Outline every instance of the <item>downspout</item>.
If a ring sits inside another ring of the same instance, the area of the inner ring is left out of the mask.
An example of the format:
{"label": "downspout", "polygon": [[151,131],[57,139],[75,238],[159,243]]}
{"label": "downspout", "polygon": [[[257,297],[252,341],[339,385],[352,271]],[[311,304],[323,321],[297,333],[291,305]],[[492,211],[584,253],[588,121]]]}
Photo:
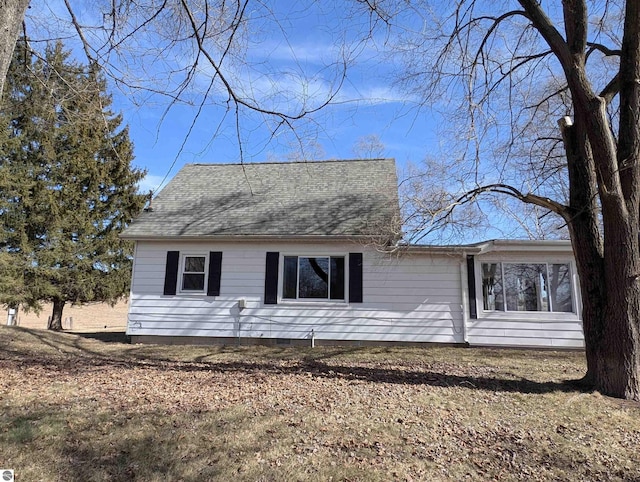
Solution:
{"label": "downspout", "polygon": [[237,323],[237,346],[241,346],[241,315],[242,311],[246,308],[246,300],[244,299],[239,299],[237,303],[237,316],[235,320]]}
{"label": "downspout", "polygon": [[469,298],[467,278],[468,277],[467,264],[467,257],[466,252],[463,251],[461,260],[460,265],[460,274],[462,302],[462,328],[463,342],[468,345],[468,341],[467,328],[468,320],[469,306],[468,302]]}
{"label": "downspout", "polygon": [[131,339],[132,331],[137,328],[142,328],[142,325],[140,321],[136,322],[135,327],[131,319],[131,314],[133,306],[134,296],[134,284],[137,285],[136,280],[136,260],[138,259],[137,254],[139,245],[139,241],[134,241],[133,258],[131,273],[129,296],[128,300],[127,317],[127,325],[125,331],[125,335],[130,342]]}

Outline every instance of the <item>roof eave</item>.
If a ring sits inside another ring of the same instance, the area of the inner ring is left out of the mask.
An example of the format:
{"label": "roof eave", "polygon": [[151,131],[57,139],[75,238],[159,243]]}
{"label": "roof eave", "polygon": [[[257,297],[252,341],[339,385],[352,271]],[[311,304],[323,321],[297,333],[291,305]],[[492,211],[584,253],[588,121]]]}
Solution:
{"label": "roof eave", "polygon": [[123,239],[135,241],[205,241],[209,242],[244,241],[281,241],[285,240],[290,241],[357,241],[370,240],[376,237],[372,235],[205,235],[174,235],[168,236],[124,234],[119,235]]}
{"label": "roof eave", "polygon": [[496,239],[474,244],[481,250],[478,254],[482,254],[494,252],[524,252],[534,250],[540,252],[562,252],[573,253],[571,242],[568,240],[518,240]]}
{"label": "roof eave", "polygon": [[457,255],[461,256],[479,254],[480,252],[480,248],[472,245],[407,245],[403,246],[401,245],[397,248],[403,249],[410,253],[440,254]]}
{"label": "roof eave", "polygon": [[396,249],[403,249],[408,252],[442,254],[479,255],[495,252],[525,252],[529,251],[546,252],[553,252],[572,253],[572,247],[570,241],[566,240],[518,240],[496,239],[471,244],[453,245],[399,245]]}

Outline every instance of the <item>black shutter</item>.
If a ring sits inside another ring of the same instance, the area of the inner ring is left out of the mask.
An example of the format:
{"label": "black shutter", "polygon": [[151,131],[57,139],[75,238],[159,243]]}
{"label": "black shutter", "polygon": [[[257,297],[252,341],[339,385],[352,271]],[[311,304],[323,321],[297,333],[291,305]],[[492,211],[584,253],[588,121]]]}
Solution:
{"label": "black shutter", "polygon": [[264,304],[277,304],[278,280],[279,258],[279,252],[266,252],[265,284],[264,295]]}
{"label": "black shutter", "polygon": [[363,262],[363,257],[362,253],[349,253],[349,303],[363,303],[363,270],[362,266]]}
{"label": "black shutter", "polygon": [[178,275],[179,251],[168,251],[166,258],[165,281],[163,295],[175,295],[176,291]]}
{"label": "black shutter", "polygon": [[468,286],[469,308],[470,319],[477,319],[476,291],[475,276],[475,269],[474,256],[470,255],[467,255],[467,280]]}
{"label": "black shutter", "polygon": [[222,252],[209,252],[209,266],[207,290],[207,296],[218,296],[220,295],[222,259]]}

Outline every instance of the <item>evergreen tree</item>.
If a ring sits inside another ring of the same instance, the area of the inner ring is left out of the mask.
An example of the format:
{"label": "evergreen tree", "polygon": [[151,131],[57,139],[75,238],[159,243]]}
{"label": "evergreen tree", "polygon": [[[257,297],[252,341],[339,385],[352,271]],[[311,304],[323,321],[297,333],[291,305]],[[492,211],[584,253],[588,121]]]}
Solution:
{"label": "evergreen tree", "polygon": [[62,330],[62,312],[66,303],[78,304],[96,301],[114,302],[128,292],[131,269],[131,246],[117,235],[144,205],[144,196],[137,194],[137,184],[144,175],[143,170],[132,168],[133,148],[126,127],[121,128],[122,117],[110,111],[111,98],[106,92],[106,83],[96,66],[86,67],[70,60],[61,43],[49,45],[41,58],[34,55],[23,41],[19,41],[8,75],[0,111],[0,211],[2,219],[0,235],[0,302],[10,306],[21,304],[28,308],[39,308],[41,301],[52,302],[53,308],[48,329]]}

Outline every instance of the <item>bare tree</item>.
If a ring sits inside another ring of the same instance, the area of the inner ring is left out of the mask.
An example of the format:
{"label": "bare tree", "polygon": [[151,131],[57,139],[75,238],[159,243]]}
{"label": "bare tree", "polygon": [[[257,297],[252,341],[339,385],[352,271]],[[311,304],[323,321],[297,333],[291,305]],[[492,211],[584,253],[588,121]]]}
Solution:
{"label": "bare tree", "polygon": [[359,158],[367,158],[372,159],[385,157],[386,148],[378,134],[371,134],[360,137],[354,144],[352,150],[355,156]]}
{"label": "bare tree", "polygon": [[[412,93],[421,96],[425,104],[445,106],[444,98],[461,101],[447,113],[461,135],[456,154],[469,161],[456,174],[462,179],[443,207],[439,219],[446,222],[453,210],[491,195],[504,195],[555,214],[568,226],[581,283],[587,368],[583,382],[609,395],[640,401],[640,254],[639,250],[640,170],[640,4],[635,1],[588,2],[577,0],[541,3],[535,0],[521,0],[497,4],[475,0],[462,0],[448,7],[426,1],[406,4],[398,11],[399,1],[387,4],[397,10],[392,14],[379,13],[391,25],[403,29],[394,51],[405,56],[402,84]],[[369,2],[375,12],[383,12],[384,2]]]}
{"label": "bare tree", "polygon": [[400,173],[399,196],[402,220],[404,242],[418,244],[427,242],[439,244],[449,244],[468,237],[471,232],[482,237],[487,221],[481,206],[473,204],[455,206],[457,202],[456,186],[461,182],[452,175],[455,170],[456,160],[441,161],[429,156],[418,164],[408,163]]}
{"label": "bare tree", "polygon": [[[142,105],[161,104],[165,106],[165,115],[177,105],[189,105],[193,111],[182,145],[184,149],[198,123],[206,116],[211,139],[223,137],[237,145],[240,161],[246,157],[244,149],[250,135],[258,138],[264,148],[275,139],[286,144],[292,139],[300,142],[300,150],[305,149],[307,132],[322,128],[313,122],[313,114],[336,100],[350,63],[362,47],[358,42],[349,44],[339,32],[348,19],[341,21],[333,14],[336,39],[334,48],[312,53],[322,58],[309,60],[304,53],[297,52],[289,38],[290,18],[303,17],[310,4],[333,13],[338,5],[315,4],[314,0],[287,5],[276,11],[269,3],[259,0],[99,0],[90,6],[76,4],[74,0],[60,0],[60,9],[43,4],[44,11],[29,10],[25,32],[34,47],[40,41],[75,38],[88,61],[99,65],[114,87],[120,89],[127,98]],[[214,122],[209,121],[213,106],[219,108]],[[285,63],[281,55],[287,55]]]}
{"label": "bare tree", "polygon": [[0,0],[0,97],[4,89],[4,85],[9,66],[11,62],[17,39],[20,32],[26,10],[29,4],[29,0]]}

